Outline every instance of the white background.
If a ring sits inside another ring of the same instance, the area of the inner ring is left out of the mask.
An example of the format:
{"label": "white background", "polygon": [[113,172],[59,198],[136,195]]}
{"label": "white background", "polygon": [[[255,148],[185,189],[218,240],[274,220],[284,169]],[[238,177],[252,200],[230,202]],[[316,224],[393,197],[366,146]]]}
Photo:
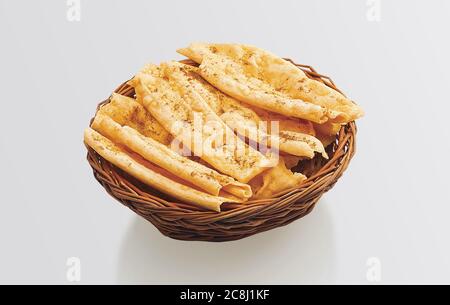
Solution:
{"label": "white background", "polygon": [[[34,1],[0,0],[0,283],[66,283],[66,259],[73,256],[81,258],[81,283],[194,283],[199,284],[230,283],[347,283],[368,284],[366,261],[373,256],[381,261],[381,283],[450,283],[450,255],[449,134],[450,2],[443,0],[418,1],[381,0],[381,21],[372,23],[367,17],[368,7],[365,0],[275,1],[248,0],[206,1],[141,1],[81,0],[81,22],[68,22],[66,1]],[[367,115],[359,121],[358,152],[346,174],[322,200],[312,214],[288,226],[239,241],[219,244],[175,241],[162,236],[155,228],[112,199],[94,179],[86,161],[82,135],[99,101],[146,63],[181,58],[174,50],[193,41],[236,42],[252,44],[312,66],[333,77],[338,86],[365,109]]]}

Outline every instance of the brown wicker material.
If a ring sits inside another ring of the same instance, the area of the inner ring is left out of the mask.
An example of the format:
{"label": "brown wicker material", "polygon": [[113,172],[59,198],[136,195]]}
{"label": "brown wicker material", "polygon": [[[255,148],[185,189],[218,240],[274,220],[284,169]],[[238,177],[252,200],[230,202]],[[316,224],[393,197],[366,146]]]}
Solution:
{"label": "brown wicker material", "polygon": [[[221,213],[207,211],[188,204],[179,202],[167,195],[153,189],[135,179],[105,160],[89,147],[87,158],[93,169],[95,177],[111,196],[156,226],[161,233],[174,239],[189,240],[212,241],[216,242],[236,240],[281,226],[286,225],[310,213],[322,195],[333,187],[346,169],[355,152],[356,125],[353,121],[342,127],[335,142],[326,148],[330,158],[328,161],[317,155],[313,160],[304,161],[293,169],[308,175],[308,180],[299,187],[285,191],[271,199],[257,200],[250,201],[245,204],[223,204]],[[338,90],[331,79],[318,73],[310,66],[295,64],[311,78],[321,81],[331,88]],[[134,98],[135,93],[133,88],[124,83],[114,92]],[[108,103],[109,99],[100,104]]]}

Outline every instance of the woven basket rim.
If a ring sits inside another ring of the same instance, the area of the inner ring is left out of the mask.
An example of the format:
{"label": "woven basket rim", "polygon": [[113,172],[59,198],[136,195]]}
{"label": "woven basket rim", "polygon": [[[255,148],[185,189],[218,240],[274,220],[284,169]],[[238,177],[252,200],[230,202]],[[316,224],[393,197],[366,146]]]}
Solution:
{"label": "woven basket rim", "polygon": [[[309,177],[300,186],[286,190],[267,199],[250,200],[241,204],[235,204],[223,203],[225,209],[220,212],[211,211],[186,203],[157,195],[158,191],[150,190],[141,183],[130,177],[120,169],[113,165],[98,154],[91,148],[86,145],[88,151],[87,158],[93,170],[95,178],[102,184],[111,196],[133,209],[128,203],[146,204],[155,213],[169,213],[173,219],[182,219],[187,215],[195,218],[197,222],[209,223],[231,219],[235,221],[243,220],[250,215],[254,217],[261,213],[266,213],[268,209],[286,208],[300,200],[304,200],[310,197],[319,197],[333,186],[346,169],[355,152],[355,141],[357,129],[355,122],[350,122],[340,128],[335,142],[331,144],[332,153],[330,157],[316,173]],[[306,73],[308,77],[318,80],[343,94],[336,86],[330,77],[318,73],[312,66],[297,64],[290,59],[284,58]],[[128,85],[129,80],[119,86],[114,92],[128,96],[134,96],[134,88]],[[98,104],[96,113],[105,104],[110,102],[111,95],[107,99]],[[196,64],[189,60],[183,60],[179,62],[190,64]],[[89,125],[91,125],[94,118],[92,118]]]}

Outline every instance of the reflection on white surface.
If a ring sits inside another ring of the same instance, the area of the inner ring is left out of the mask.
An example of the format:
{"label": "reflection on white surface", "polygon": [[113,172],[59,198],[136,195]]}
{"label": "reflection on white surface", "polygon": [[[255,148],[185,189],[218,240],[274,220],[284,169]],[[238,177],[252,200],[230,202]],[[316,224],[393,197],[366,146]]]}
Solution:
{"label": "reflection on white surface", "polygon": [[291,284],[298,283],[312,283],[320,281],[333,282],[335,252],[333,236],[333,224],[325,202],[321,201],[311,214],[284,227],[276,229],[237,241],[221,243],[195,242],[189,242],[173,240],[164,236],[154,227],[144,219],[137,217],[133,220],[123,241],[119,255],[117,278],[118,283],[168,283],[179,284],[190,283],[194,284],[243,283],[254,283],[269,284],[274,282]]}

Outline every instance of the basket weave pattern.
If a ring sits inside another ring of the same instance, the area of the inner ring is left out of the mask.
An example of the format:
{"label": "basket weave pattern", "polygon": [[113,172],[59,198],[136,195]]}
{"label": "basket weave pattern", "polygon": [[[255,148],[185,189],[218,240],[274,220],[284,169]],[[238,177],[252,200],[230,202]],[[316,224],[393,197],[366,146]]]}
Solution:
{"label": "basket weave pattern", "polygon": [[[351,122],[341,128],[335,142],[326,148],[331,159],[325,160],[320,155],[311,160],[304,161],[294,169],[308,175],[308,180],[299,187],[285,191],[270,199],[258,200],[252,200],[245,204],[234,204],[226,203],[222,205],[222,212],[218,213],[204,210],[191,205],[180,202],[160,192],[153,189],[130,176],[101,157],[92,149],[88,147],[87,159],[92,168],[96,180],[106,189],[108,193],[137,214],[143,217],[153,224],[161,233],[174,239],[187,240],[214,241],[227,241],[240,239],[261,232],[286,225],[310,213],[322,195],[333,187],[346,169],[355,152],[356,124]],[[331,79],[318,73],[310,66],[295,64],[311,78],[318,80],[330,87],[339,91]],[[131,97],[135,95],[134,89],[125,83],[115,89],[116,93]],[[100,103],[97,109],[104,104],[109,102],[109,99]]]}

